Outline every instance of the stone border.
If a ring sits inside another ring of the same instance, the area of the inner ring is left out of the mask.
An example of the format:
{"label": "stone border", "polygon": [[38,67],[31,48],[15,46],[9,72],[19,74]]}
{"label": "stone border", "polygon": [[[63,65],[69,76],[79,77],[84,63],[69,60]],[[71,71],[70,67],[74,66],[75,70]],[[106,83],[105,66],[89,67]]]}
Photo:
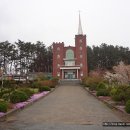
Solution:
{"label": "stone border", "polygon": [[99,96],[97,96],[90,91],[85,87],[83,86],[84,89],[90,94],[100,101],[107,105],[109,108],[117,110],[119,112],[125,116],[128,116],[126,117],[130,118],[130,114],[129,114],[122,110],[112,104],[111,104],[104,100],[100,98],[97,97]]}
{"label": "stone border", "polygon": [[23,107],[21,108],[15,108],[7,112],[2,116],[0,118],[0,122],[3,121],[5,121],[7,117],[11,116],[11,115],[24,109],[32,105],[36,102],[40,100],[45,97],[51,93],[58,87],[60,86],[58,85],[54,88],[52,88],[52,90],[48,92],[48,93],[37,99],[32,102],[30,102]]}

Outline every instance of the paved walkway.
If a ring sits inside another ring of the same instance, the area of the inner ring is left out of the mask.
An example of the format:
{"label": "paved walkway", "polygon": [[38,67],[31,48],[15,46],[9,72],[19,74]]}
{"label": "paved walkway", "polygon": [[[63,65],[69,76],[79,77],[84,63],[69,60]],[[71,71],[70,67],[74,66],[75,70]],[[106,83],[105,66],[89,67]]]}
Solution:
{"label": "paved walkway", "polygon": [[[68,86],[70,85],[62,86],[64,85],[60,86],[53,92],[44,98],[39,101],[35,103],[31,106],[25,109],[20,112],[16,113],[9,117],[8,118],[6,122],[1,122],[0,125],[0,130],[52,130],[67,130],[65,129],[72,130],[87,130],[85,129],[99,130],[102,128],[103,130],[107,129],[107,130],[111,128],[103,128],[102,126],[102,122],[113,121],[121,121],[118,116],[114,114],[115,113],[104,104],[96,99],[87,92],[80,86],[79,85],[75,86]],[[124,130],[124,128],[120,127],[122,128],[118,128],[118,130],[122,129]]]}

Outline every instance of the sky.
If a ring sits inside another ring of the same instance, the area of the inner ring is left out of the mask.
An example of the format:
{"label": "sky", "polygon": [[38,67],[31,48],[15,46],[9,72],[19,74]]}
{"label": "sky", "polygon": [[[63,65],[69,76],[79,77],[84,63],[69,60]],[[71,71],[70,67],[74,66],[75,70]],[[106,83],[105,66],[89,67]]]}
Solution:
{"label": "sky", "polygon": [[0,0],[0,42],[7,40],[12,43],[18,40],[18,39],[22,40],[26,42],[31,42],[36,43],[36,41],[41,41],[47,46],[51,45],[54,42],[64,42],[66,46],[71,45],[72,47],[75,43],[74,39],[76,34],[78,33],[78,14],[80,9],[81,20],[83,32],[87,37],[87,45],[91,46],[93,45],[97,46],[103,43],[121,46],[130,47],[130,0]]}

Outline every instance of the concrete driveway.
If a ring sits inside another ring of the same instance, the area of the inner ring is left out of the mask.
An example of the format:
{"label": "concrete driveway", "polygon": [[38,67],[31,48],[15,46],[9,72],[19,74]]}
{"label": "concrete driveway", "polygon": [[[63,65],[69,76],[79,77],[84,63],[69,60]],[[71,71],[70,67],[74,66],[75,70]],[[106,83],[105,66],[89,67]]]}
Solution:
{"label": "concrete driveway", "polygon": [[16,113],[9,117],[7,119],[5,122],[0,122],[0,130],[67,130],[65,129],[72,130],[88,130],[86,129],[95,130],[119,130],[130,129],[130,126],[129,128],[119,127],[102,127],[102,122],[110,122],[121,121],[121,119],[114,111],[109,108],[104,104],[96,99],[82,88],[80,85],[61,85],[53,92],[44,98],[39,101],[35,103],[31,106],[17,113]]}

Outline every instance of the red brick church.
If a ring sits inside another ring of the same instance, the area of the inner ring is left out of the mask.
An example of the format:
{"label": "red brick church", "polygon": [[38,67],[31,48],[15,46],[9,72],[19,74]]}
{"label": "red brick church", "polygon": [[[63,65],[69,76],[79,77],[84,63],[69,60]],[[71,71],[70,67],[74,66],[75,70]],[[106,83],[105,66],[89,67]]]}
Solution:
{"label": "red brick church", "polygon": [[75,35],[75,47],[73,46],[65,46],[63,42],[61,43],[53,43],[53,75],[54,77],[58,76],[61,79],[81,79],[83,77],[88,75],[87,62],[87,50],[86,39],[86,35],[83,34],[81,23],[80,14],[79,15],[79,22],[78,33],[79,34]]}

